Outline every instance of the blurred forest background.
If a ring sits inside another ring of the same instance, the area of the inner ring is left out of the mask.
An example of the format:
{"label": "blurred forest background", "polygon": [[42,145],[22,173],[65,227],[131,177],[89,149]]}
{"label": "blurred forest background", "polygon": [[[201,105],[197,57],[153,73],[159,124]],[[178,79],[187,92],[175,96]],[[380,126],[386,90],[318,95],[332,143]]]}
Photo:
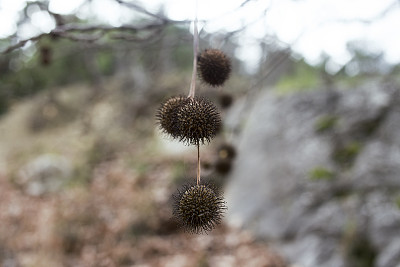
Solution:
{"label": "blurred forest background", "polygon": [[[266,242],[246,231],[252,227],[230,227],[229,219],[207,236],[184,234],[172,219],[171,195],[185,182],[196,176],[196,149],[170,140],[159,132],[154,115],[161,102],[172,95],[188,94],[193,62],[193,36],[190,30],[192,21],[169,19],[161,5],[157,12],[151,12],[136,1],[114,1],[133,13],[131,23],[116,27],[98,20],[74,15],[61,15],[48,8],[51,1],[27,1],[18,14],[17,28],[14,33],[0,41],[0,266],[256,266],[289,266],[297,262],[275,248],[274,242]],[[312,64],[291,49],[291,45],[270,34],[254,40],[262,52],[256,65],[250,72],[242,57],[238,57],[241,34],[246,30],[245,26],[235,31],[200,32],[200,49],[216,46],[232,58],[233,70],[231,77],[222,88],[210,88],[198,80],[198,94],[207,96],[215,102],[226,120],[224,130],[209,145],[201,147],[202,173],[223,188],[228,185],[236,165],[235,154],[241,154],[240,139],[253,113],[251,108],[259,96],[266,92],[280,99],[299,95],[351,90],[371,84],[389,84],[398,91],[400,80],[400,64],[386,62],[383,51],[370,51],[363,40],[349,40],[347,47],[351,60],[332,71],[329,55],[322,55],[320,63]],[[358,139],[338,152],[338,170],[317,166],[304,175],[307,182],[329,183],[338,172],[348,173],[347,165],[362,148]],[[352,266],[392,266],[377,262],[377,252],[370,248],[357,247],[346,256]],[[54,24],[52,31],[22,37],[23,30],[38,13],[47,14]],[[329,113],[314,124],[316,132],[328,131],[339,119]],[[400,191],[395,191],[391,202],[396,208],[400,207]],[[353,240],[347,235],[340,240],[343,247],[354,246]],[[237,6],[239,10],[254,1],[248,0]],[[299,261],[298,266],[318,266]],[[381,17],[375,17],[367,23],[375,23]],[[391,249],[400,254],[400,247]],[[78,8],[93,2],[88,0]]]}

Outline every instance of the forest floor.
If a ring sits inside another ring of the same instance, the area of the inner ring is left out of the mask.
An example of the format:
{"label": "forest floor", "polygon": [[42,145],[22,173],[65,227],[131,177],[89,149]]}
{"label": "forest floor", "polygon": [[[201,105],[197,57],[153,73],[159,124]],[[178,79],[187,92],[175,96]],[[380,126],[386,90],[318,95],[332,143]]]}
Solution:
{"label": "forest floor", "polygon": [[[109,90],[93,100],[86,85],[76,85],[60,89],[51,97],[46,93],[15,103],[7,114],[0,119],[0,266],[148,266],[213,266],[249,266],[282,267],[286,265],[280,256],[264,242],[257,241],[247,232],[229,227],[224,222],[207,235],[197,235],[183,232],[172,217],[171,196],[179,186],[195,175],[196,156],[195,149],[164,140],[157,129],[154,119],[154,110],[158,107],[153,103],[138,105],[141,101],[127,103],[115,92]],[[30,179],[36,179],[35,175],[47,175],[39,172],[47,170],[34,169],[30,163],[45,155],[55,155],[69,163],[62,166],[69,174],[62,186],[55,189],[48,184],[39,182],[40,190],[32,186]],[[215,150],[212,144],[203,149],[202,156],[205,162],[214,160]]]}

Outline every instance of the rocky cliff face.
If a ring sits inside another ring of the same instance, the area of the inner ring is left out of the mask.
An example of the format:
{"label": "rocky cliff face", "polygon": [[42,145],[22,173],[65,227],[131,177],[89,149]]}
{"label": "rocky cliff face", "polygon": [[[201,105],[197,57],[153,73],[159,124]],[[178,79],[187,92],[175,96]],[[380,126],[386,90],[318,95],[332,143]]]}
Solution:
{"label": "rocky cliff face", "polygon": [[225,193],[229,208],[227,217],[229,222],[251,230],[259,237],[271,240],[290,261],[304,267],[400,267],[400,95],[400,91],[394,85],[369,84],[361,88],[311,92],[279,97],[268,91],[261,92],[254,103],[238,141],[238,156]]}

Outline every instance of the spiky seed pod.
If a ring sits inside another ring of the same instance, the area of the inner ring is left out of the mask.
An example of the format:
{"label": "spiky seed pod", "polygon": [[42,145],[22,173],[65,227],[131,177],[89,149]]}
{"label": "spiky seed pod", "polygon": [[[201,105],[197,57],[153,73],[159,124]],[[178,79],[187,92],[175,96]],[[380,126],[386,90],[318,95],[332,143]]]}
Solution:
{"label": "spiky seed pod", "polygon": [[230,160],[224,159],[219,159],[215,164],[215,170],[218,174],[222,175],[226,175],[231,171],[232,167],[232,162]]}
{"label": "spiky seed pod", "polygon": [[173,214],[185,231],[197,234],[200,234],[204,232],[210,231],[215,228],[215,226],[219,224],[226,209],[226,203],[216,188],[211,184],[199,184],[201,185],[185,184],[181,192],[179,189],[177,194],[173,195],[174,201]]}
{"label": "spiky seed pod", "polygon": [[210,142],[218,133],[221,128],[222,123],[220,114],[216,106],[208,99],[201,97],[195,97],[193,98],[187,98],[182,105],[179,106],[179,110],[177,113],[179,124],[179,129],[180,141],[181,141],[190,145],[204,144],[206,142]]}
{"label": "spiky seed pod", "polygon": [[42,46],[40,49],[40,59],[41,65],[46,66],[50,65],[50,64],[52,60],[52,49],[50,47],[46,46]]}
{"label": "spiky seed pod", "polygon": [[233,101],[233,96],[231,94],[223,93],[219,95],[218,99],[220,106],[224,109],[228,108],[232,105]]}
{"label": "spiky seed pod", "polygon": [[206,170],[208,170],[212,168],[212,165],[209,161],[203,160],[201,163],[202,168]]}
{"label": "spiky seed pod", "polygon": [[212,86],[221,86],[228,79],[231,72],[231,62],[229,58],[220,50],[216,49],[205,49],[198,57],[198,63],[199,75],[202,80],[206,83]]}
{"label": "spiky seed pod", "polygon": [[218,152],[218,156],[220,159],[224,159],[231,160],[235,158],[236,156],[236,150],[234,146],[228,143],[224,143],[219,146],[217,150]]}
{"label": "spiky seed pod", "polygon": [[177,113],[179,111],[179,107],[185,102],[187,98],[183,96],[175,96],[171,97],[162,103],[156,114],[156,118],[160,128],[163,132],[168,134],[177,139],[180,135],[179,123]]}

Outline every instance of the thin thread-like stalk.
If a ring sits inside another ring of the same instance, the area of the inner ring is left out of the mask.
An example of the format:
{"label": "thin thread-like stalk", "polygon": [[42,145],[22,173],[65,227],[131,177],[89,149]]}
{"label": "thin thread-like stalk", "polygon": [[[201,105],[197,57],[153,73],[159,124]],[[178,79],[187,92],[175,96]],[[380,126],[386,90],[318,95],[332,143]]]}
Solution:
{"label": "thin thread-like stalk", "polygon": [[200,183],[200,161],[199,142],[197,145],[197,185],[201,184]]}
{"label": "thin thread-like stalk", "polygon": [[193,63],[193,69],[192,78],[190,86],[190,89],[188,97],[194,98],[195,94],[196,87],[197,67],[198,48],[199,44],[198,32],[197,25],[197,0],[196,2],[196,13],[194,23],[194,29],[193,48],[193,56],[194,54]]}
{"label": "thin thread-like stalk", "polygon": [[[197,16],[198,4],[198,0],[196,0],[195,3],[195,14],[194,25],[194,29],[193,36],[194,34],[193,43],[193,68],[192,77],[191,81],[189,95],[187,96],[194,99],[196,87],[197,67],[197,60],[198,54],[199,40],[197,24],[198,20]],[[197,185],[201,184],[200,183],[200,146],[198,141],[197,146]]]}

